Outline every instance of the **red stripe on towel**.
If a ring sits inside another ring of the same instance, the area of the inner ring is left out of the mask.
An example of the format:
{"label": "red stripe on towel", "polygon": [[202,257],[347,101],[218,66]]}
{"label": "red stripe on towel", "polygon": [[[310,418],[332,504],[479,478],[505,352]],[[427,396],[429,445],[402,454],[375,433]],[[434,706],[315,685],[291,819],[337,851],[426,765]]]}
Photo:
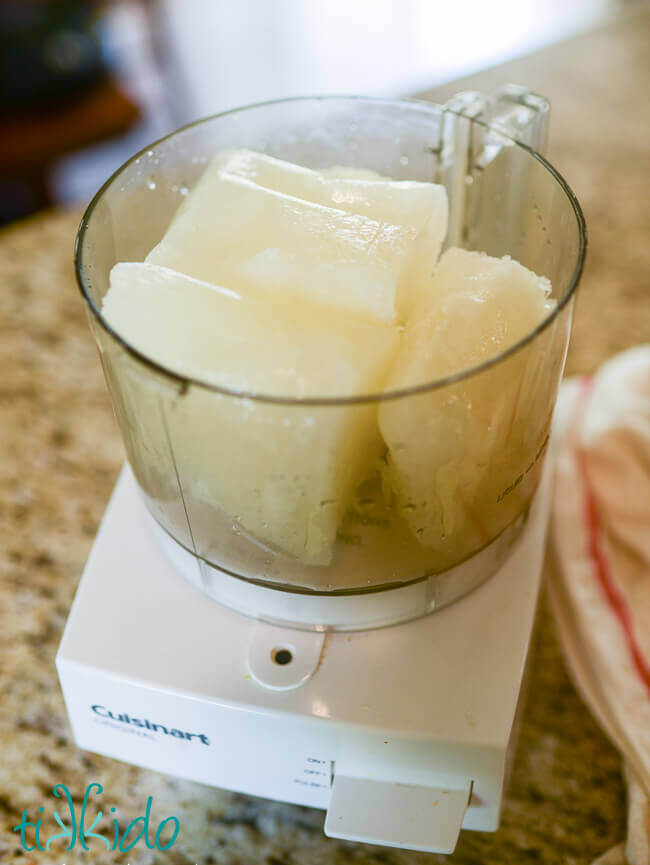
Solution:
{"label": "red stripe on towel", "polygon": [[[650,693],[650,664],[637,642],[634,633],[632,616],[626,600],[613,574],[610,562],[603,543],[603,532],[597,505],[589,487],[584,455],[578,444],[576,448],[577,461],[583,484],[583,514],[587,531],[587,549],[597,578],[612,611],[618,620],[624,634],[632,660],[641,679]],[[584,416],[587,400],[591,392],[592,377],[583,377],[580,398],[580,415]]]}

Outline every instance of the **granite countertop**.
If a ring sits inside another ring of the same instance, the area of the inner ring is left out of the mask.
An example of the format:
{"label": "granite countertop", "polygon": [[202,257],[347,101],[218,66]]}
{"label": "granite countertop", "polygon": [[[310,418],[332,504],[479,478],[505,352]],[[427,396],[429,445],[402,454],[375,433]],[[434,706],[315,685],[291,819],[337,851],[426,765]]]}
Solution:
{"label": "granite countertop", "polygon": [[[496,835],[464,832],[453,859],[333,841],[322,836],[322,812],[232,794],[173,779],[79,751],[73,743],[54,669],[55,653],[79,577],[124,454],[72,272],[72,247],[79,211],[48,213],[0,234],[0,564],[0,862],[20,865],[90,861],[174,865],[189,863],[316,865],[323,863],[406,865],[442,861],[461,863],[587,863],[625,836],[625,797],[618,757],[578,698],[564,669],[547,609],[542,603],[519,745],[501,827]],[[649,261],[650,203],[642,182],[648,175],[648,108],[639,83],[648,80],[649,6],[642,6],[594,32],[429,94],[439,100],[466,86],[486,89],[506,81],[525,83],[552,99],[550,159],[568,179],[584,206],[590,233],[590,252],[579,299],[567,372],[590,371],[610,355],[650,337]],[[144,812],[147,796],[152,795],[158,820],[172,812],[181,820],[182,832],[170,852],[153,855],[140,845],[125,854],[39,853],[25,854],[13,829],[25,808],[34,817],[40,804],[53,811],[52,786],[62,782],[79,798],[90,781],[100,782],[122,825]]]}

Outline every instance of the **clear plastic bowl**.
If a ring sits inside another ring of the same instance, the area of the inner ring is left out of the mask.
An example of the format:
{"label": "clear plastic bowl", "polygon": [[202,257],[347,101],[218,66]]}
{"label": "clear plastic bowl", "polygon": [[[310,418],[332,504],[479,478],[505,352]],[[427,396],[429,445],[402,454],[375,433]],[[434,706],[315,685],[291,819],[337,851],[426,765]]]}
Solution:
{"label": "clear plastic bowl", "polygon": [[[382,592],[426,580],[441,583],[462,562],[475,562],[470,575],[445,588],[445,603],[487,578],[504,558],[523,525],[540,478],[556,396],[567,350],[574,295],[585,255],[585,227],[579,205],[564,180],[540,155],[493,129],[432,104],[413,101],[330,97],[278,101],[224,113],[181,129],[130,160],[99,191],[82,219],[76,250],[77,273],[130,464],[150,514],[196,571],[195,582],[220,601],[224,576],[280,592],[326,598]],[[452,210],[451,242],[496,256],[509,255],[551,282],[556,309],[519,343],[477,367],[402,391],[300,400],[230,391],[179,375],[143,356],[108,325],[100,312],[113,264],[123,261],[141,261],[163,235],[174,212],[217,150],[244,147],[314,168],[342,165],[370,169],[395,179],[445,182]],[[414,503],[385,495],[392,456],[375,440],[378,414],[388,412],[394,421],[409,418],[399,457],[421,474],[424,497]],[[323,478],[337,472],[339,496],[322,499]]]}

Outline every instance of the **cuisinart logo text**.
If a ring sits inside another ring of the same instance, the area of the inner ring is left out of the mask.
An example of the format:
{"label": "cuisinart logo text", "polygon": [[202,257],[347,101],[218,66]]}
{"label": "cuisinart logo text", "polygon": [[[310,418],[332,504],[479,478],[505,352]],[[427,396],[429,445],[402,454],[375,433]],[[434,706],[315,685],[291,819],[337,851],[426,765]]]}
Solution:
{"label": "cuisinart logo text", "polygon": [[126,713],[115,713],[100,704],[95,704],[91,706],[92,712],[102,718],[161,733],[180,739],[190,740],[197,739],[206,746],[210,746],[210,741],[207,735],[200,733],[192,733],[175,728],[169,728],[168,726],[158,723],[154,723],[146,719],[141,719],[132,717]]}

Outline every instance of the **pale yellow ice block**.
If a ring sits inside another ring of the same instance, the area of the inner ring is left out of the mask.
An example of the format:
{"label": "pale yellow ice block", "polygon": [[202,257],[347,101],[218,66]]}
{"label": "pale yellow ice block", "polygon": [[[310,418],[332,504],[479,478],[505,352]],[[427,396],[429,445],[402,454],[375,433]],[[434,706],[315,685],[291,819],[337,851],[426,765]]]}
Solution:
{"label": "pale yellow ice block", "polygon": [[[406,319],[419,295],[429,289],[431,276],[447,231],[448,207],[446,192],[443,186],[427,182],[394,181],[367,170],[336,167],[320,172],[249,150],[224,151],[216,155],[193,190],[190,197],[211,200],[215,207],[224,177],[241,178],[264,188],[304,201],[413,231],[417,237],[407,275],[398,277],[397,313],[402,320]],[[182,219],[192,203],[186,202],[172,223],[172,230],[177,219]]]}
{"label": "pale yellow ice block", "polygon": [[[389,449],[384,480],[416,538],[424,545],[452,558],[484,545],[518,515],[534,487],[550,421],[559,370],[557,364],[548,364],[552,329],[539,340],[482,373],[410,399],[390,401],[379,407],[380,428]],[[552,311],[556,302],[549,297],[550,283],[508,258],[496,259],[480,253],[451,248],[442,256],[433,281],[432,300],[419,306],[409,325],[386,387],[391,390],[422,384],[474,367],[505,350],[532,331]]]}
{"label": "pale yellow ice block", "polygon": [[446,191],[443,186],[428,182],[396,181],[367,170],[338,167],[316,171],[263,154],[248,150],[223,152],[215,157],[203,176],[219,172],[245,178],[261,186],[302,199],[366,216],[379,221],[405,226],[412,226],[419,232],[426,231],[432,258],[432,272],[446,233],[448,210]]}
{"label": "pale yellow ice block", "polygon": [[[382,391],[399,342],[396,329],[305,303],[276,306],[150,263],[124,263],[114,266],[102,310],[109,324],[133,347],[169,369],[232,390],[266,394],[291,399],[313,396],[343,396]],[[355,488],[380,451],[376,406],[292,406],[229,396],[193,385],[163,412],[186,501],[216,507],[232,517],[233,522],[262,541],[312,564],[325,564],[330,560],[338,524]]]}
{"label": "pale yellow ice block", "polygon": [[259,185],[317,203],[398,225],[412,227],[417,231],[418,238],[409,278],[402,282],[398,298],[398,313],[404,321],[422,293],[426,294],[430,288],[430,280],[446,235],[448,222],[448,201],[444,186],[429,182],[397,181],[382,176],[371,170],[337,166],[319,171],[313,170],[250,150],[239,150],[218,154],[207,170],[215,172],[221,171],[248,178]]}
{"label": "pale yellow ice block", "polygon": [[147,262],[166,266],[202,280],[231,287],[246,294],[269,295],[279,303],[290,304],[302,298],[318,301],[370,319],[392,323],[396,318],[396,296],[400,283],[407,282],[418,231],[412,226],[397,225],[305,200],[260,186],[247,178],[218,171],[209,167],[178,210],[162,240],[147,256]]}

